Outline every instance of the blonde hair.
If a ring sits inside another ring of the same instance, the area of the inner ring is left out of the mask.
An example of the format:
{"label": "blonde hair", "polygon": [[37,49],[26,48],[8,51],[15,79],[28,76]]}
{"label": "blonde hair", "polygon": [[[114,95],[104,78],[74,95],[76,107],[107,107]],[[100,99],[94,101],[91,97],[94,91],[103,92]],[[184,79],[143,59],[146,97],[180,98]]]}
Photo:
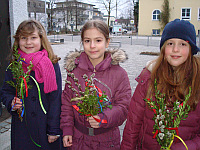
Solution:
{"label": "blonde hair", "polygon": [[95,28],[100,32],[103,34],[107,41],[109,38],[110,40],[109,35],[109,30],[108,26],[104,21],[98,20],[89,20],[91,21],[87,21],[84,25],[81,31],[81,41],[83,41],[84,37],[84,32],[89,29]]}
{"label": "blonde hair", "polygon": [[192,109],[193,110],[195,109],[197,104],[200,100],[200,70],[200,58],[197,56],[193,56],[191,50],[191,46],[190,48],[190,52],[188,57],[186,61],[174,70],[172,66],[169,64],[165,58],[165,51],[166,41],[162,46],[161,50],[160,55],[155,62],[155,64],[151,73],[151,80],[149,88],[146,97],[152,97],[154,93],[155,88],[154,87],[154,83],[155,79],[156,79],[158,83],[157,87],[164,95],[165,93],[165,102],[169,107],[173,107],[173,104],[175,100],[179,100],[179,102],[183,102],[185,99],[185,94],[186,96],[189,92],[189,88],[190,86],[192,90],[190,98],[188,102]]}
{"label": "blonde hair", "polygon": [[37,30],[41,40],[41,48],[44,49],[48,52],[48,55],[49,59],[53,62],[51,63],[56,63],[61,59],[55,55],[51,46],[47,38],[46,32],[44,28],[40,22],[35,20],[26,20],[22,22],[18,27],[15,35],[13,36],[15,40],[13,46],[13,48],[16,47],[18,48],[19,46],[19,41],[21,36],[28,36]]}

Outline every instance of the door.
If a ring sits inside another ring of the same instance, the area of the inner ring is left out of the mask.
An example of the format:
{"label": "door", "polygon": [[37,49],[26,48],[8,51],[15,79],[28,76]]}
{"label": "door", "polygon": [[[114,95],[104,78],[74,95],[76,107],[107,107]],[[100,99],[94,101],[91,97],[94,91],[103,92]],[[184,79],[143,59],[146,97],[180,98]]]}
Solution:
{"label": "door", "polygon": [[10,52],[10,40],[11,42],[10,33],[10,29],[9,12],[9,0],[0,0],[1,1],[0,8],[0,89],[2,85],[5,75],[5,71],[8,64],[8,59],[7,59]]}

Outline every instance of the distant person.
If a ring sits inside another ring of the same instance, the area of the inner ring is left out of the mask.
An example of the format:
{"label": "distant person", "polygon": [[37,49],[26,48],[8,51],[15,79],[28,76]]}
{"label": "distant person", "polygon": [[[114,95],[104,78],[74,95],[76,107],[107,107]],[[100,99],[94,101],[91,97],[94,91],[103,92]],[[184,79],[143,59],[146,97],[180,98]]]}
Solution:
{"label": "distant person", "polygon": [[164,130],[165,129],[165,117],[166,113],[163,117],[164,121],[159,121],[160,130],[156,133],[155,131],[153,134],[153,127],[156,122],[156,118],[159,119],[160,113],[156,113],[158,117],[153,119],[156,110],[152,110],[149,105],[147,105],[144,99],[152,99],[152,101],[158,101],[155,97],[155,89],[154,84],[156,78],[157,84],[157,89],[163,94],[165,94],[164,104],[168,105],[166,109],[173,111],[173,107],[176,100],[181,104],[185,100],[185,96],[189,94],[189,87],[191,87],[191,95],[186,103],[191,107],[187,119],[181,121],[177,131],[176,132],[186,145],[183,144],[180,139],[175,138],[170,149],[173,150],[185,150],[187,145],[189,150],[196,150],[200,149],[200,59],[198,56],[194,56],[200,49],[196,45],[196,33],[193,24],[187,21],[176,19],[168,23],[165,27],[163,31],[160,43],[160,56],[155,60],[150,62],[136,79],[138,84],[132,97],[127,120],[123,134],[123,139],[121,145],[121,150],[160,150],[161,147],[154,136],[160,135],[160,140],[162,141],[162,135],[163,131],[161,128],[161,124]]}
{"label": "distant person", "polygon": [[110,25],[109,30],[110,34],[112,34],[112,29],[113,29]]}
{"label": "distant person", "polygon": [[[81,35],[81,39],[84,51],[78,51],[70,53],[66,58],[66,69],[70,72],[74,74],[82,88],[85,89],[86,84],[85,80],[82,75],[86,74],[89,78],[95,72],[95,82],[96,90],[99,89],[107,95],[112,105],[112,109],[108,108],[102,112],[96,115],[92,116],[88,118],[84,115],[80,115],[79,113],[73,106],[78,104],[75,101],[71,102],[72,98],[76,97],[76,93],[71,90],[68,86],[68,84],[65,85],[65,88],[62,94],[61,119],[61,128],[63,132],[63,142],[64,146],[74,150],[90,150],[94,149],[109,150],[120,150],[120,135],[119,126],[123,124],[126,119],[130,100],[131,96],[131,89],[129,79],[127,73],[122,67],[118,64],[126,59],[126,54],[121,50],[114,50],[116,51],[107,50],[110,41],[109,34],[109,30],[107,25],[105,22],[98,20],[93,20],[85,23],[82,29]],[[74,81],[67,75],[67,80],[71,82],[74,87],[78,90],[78,88],[74,85]],[[108,123],[101,123],[94,119],[106,120]]]}
{"label": "distant person", "polygon": [[[14,36],[15,40],[13,45],[12,54],[13,56],[13,50],[16,46],[18,52],[25,61],[21,61],[23,70],[20,71],[27,72],[27,66],[29,66],[31,61],[33,65],[32,72],[31,70],[30,74],[38,83],[38,88],[34,81],[30,78],[28,84],[32,87],[28,91],[28,97],[24,96],[24,104],[22,104],[22,100],[16,96],[20,93],[17,93],[15,88],[8,84],[9,81],[13,81],[16,82],[16,80],[13,76],[11,69],[8,68],[5,74],[5,80],[2,87],[2,99],[7,108],[8,112],[10,112],[12,116],[11,133],[11,149],[16,150],[60,150],[60,132],[61,134],[60,125],[60,118],[61,96],[62,90],[61,81],[61,77],[60,68],[58,62],[59,58],[55,55],[47,38],[45,29],[38,21],[30,20],[26,20],[21,23],[18,27],[15,35]],[[16,111],[24,109],[24,113],[22,122],[19,118],[19,114]],[[42,103],[47,113],[45,114],[42,109],[39,99],[41,94]],[[11,57],[11,63],[15,61],[12,60],[14,56]]]}

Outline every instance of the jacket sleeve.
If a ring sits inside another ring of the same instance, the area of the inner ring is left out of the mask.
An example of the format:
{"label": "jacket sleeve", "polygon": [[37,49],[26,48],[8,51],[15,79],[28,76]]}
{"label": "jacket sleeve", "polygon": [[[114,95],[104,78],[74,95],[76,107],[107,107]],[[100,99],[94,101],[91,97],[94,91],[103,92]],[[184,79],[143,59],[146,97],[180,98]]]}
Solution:
{"label": "jacket sleeve", "polygon": [[11,103],[15,96],[16,90],[16,89],[7,83],[5,82],[7,81],[11,81],[15,82],[13,79],[13,77],[11,72],[12,71],[8,69],[5,73],[5,79],[2,86],[1,93],[1,97],[2,101],[7,108],[8,112],[12,113],[11,112]]}
{"label": "jacket sleeve", "polygon": [[56,76],[57,86],[57,90],[49,93],[47,95],[47,99],[49,102],[49,110],[47,114],[47,133],[51,135],[59,135],[61,133],[60,128],[60,120],[61,104],[61,100],[62,86],[62,82],[60,68],[58,63],[56,64],[54,64],[54,68]]}
{"label": "jacket sleeve", "polygon": [[[72,90],[68,88],[68,84],[65,84],[65,88],[62,93],[61,100],[62,98],[61,113],[60,127],[63,133],[63,136],[68,135],[73,135],[74,121],[74,114],[72,105],[70,101],[73,94]],[[71,78],[67,79],[68,81],[72,81],[69,79]]]}
{"label": "jacket sleeve", "polygon": [[[110,128],[117,127],[123,124],[127,117],[128,109],[130,103],[131,97],[131,89],[129,79],[127,74],[125,70],[121,70],[120,69],[121,73],[117,72],[116,74],[119,74],[119,77],[115,80],[117,83],[115,87],[115,91],[113,92],[112,105],[112,109],[106,108],[108,109],[104,110],[105,118],[103,118],[107,120],[107,123],[105,124],[101,124],[101,127],[106,128]],[[100,116],[101,119],[101,113],[99,116]]]}
{"label": "jacket sleeve", "polygon": [[[179,132],[179,135],[183,140],[187,146],[189,150],[199,150],[200,148],[200,102],[199,102],[196,107],[196,108],[193,112],[189,112],[188,117],[184,122],[183,120],[178,128]],[[176,137],[175,140],[172,145],[171,148],[171,150],[177,150],[177,149],[181,150],[185,150],[186,148],[182,142],[178,139]],[[174,142],[176,141],[176,138],[178,141],[179,142]]]}
{"label": "jacket sleeve", "polygon": [[126,124],[124,129],[122,142],[121,145],[121,149],[124,150],[134,150],[136,149],[139,138],[139,134],[141,130],[141,127],[143,123],[144,113],[146,104],[145,103],[144,99],[146,95],[146,91],[148,83],[148,78],[146,78],[140,77],[142,73],[140,75],[138,78],[136,78],[138,82],[138,84],[132,97],[130,105]]}

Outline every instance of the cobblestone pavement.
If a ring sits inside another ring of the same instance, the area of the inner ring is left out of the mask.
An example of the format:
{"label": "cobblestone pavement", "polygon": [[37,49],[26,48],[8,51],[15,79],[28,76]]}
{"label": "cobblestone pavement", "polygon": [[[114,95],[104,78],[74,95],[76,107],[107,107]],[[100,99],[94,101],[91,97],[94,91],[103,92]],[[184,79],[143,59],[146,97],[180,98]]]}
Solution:
{"label": "cobblestone pavement", "polygon": [[[159,37],[140,37],[118,36],[120,37],[113,36],[111,41],[120,41],[121,43],[121,49],[122,49],[126,52],[128,56],[128,60],[123,63],[119,64],[127,71],[129,77],[132,90],[132,94],[133,93],[136,87],[137,83],[135,79],[140,73],[145,66],[147,62],[156,58],[158,56],[148,55],[140,55],[141,52],[159,52]],[[64,39],[65,42],[62,44],[58,44],[52,45],[53,51],[54,49],[55,54],[61,57],[61,61],[59,61],[62,77],[62,82],[63,88],[64,88],[66,76],[66,72],[63,66],[64,64],[64,58],[69,51],[73,51],[76,49],[80,50],[81,46],[80,45],[80,36],[55,35],[56,36],[48,36],[49,39]],[[10,129],[11,119],[9,118],[0,123],[0,150],[9,150],[10,148]],[[121,136],[122,136],[125,123],[124,121],[124,124],[120,126],[120,132]],[[149,42],[152,44],[147,44],[149,39]],[[146,46],[148,45],[155,45],[153,46]],[[131,44],[131,40],[132,38],[132,42]]]}
{"label": "cobblestone pavement", "polygon": [[11,117],[10,117],[4,121],[0,123],[0,134],[4,133],[10,130],[11,126]]}

